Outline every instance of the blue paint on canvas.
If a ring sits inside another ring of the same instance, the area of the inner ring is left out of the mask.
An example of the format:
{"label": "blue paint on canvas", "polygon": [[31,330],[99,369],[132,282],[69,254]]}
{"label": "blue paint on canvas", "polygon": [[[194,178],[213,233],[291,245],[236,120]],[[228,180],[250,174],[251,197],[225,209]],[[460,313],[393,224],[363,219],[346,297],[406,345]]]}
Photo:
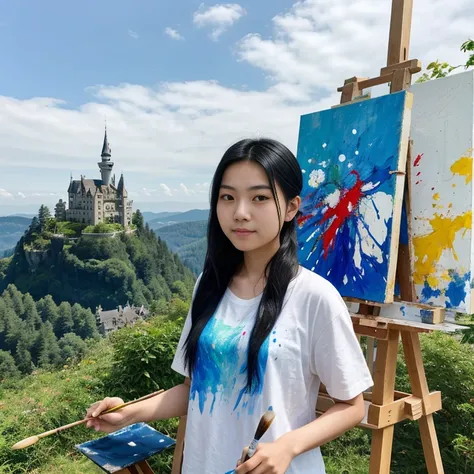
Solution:
{"label": "blue paint on canvas", "polygon": [[406,93],[405,91],[354,104],[301,116],[297,157],[303,171],[304,183],[302,194],[302,214],[298,220],[299,259],[302,265],[326,278],[333,283],[342,295],[384,303],[387,288],[392,232],[399,239],[399,229],[393,229],[395,186],[396,181],[394,172],[398,169]]}
{"label": "blue paint on canvas", "polygon": [[145,423],[139,423],[125,427],[104,437],[89,441],[74,447],[90,459],[107,473],[114,473],[132,465],[145,460],[151,456],[158,453],[175,444],[174,440],[157,431]]}
{"label": "blue paint on canvas", "polygon": [[462,276],[454,271],[450,271],[449,274],[451,280],[446,290],[446,308],[458,308],[465,299],[466,295],[466,287],[470,281],[470,272],[468,272]]}
{"label": "blue paint on canvas", "polygon": [[264,377],[268,358],[269,342],[269,336],[263,343],[260,349],[257,368],[259,379],[250,390],[246,387],[247,379],[247,353],[249,338],[243,325],[231,326],[226,324],[221,320],[213,316],[209,321],[202,332],[199,340],[195,366],[191,380],[190,396],[191,400],[198,399],[200,413],[204,412],[207,402],[207,411],[212,415],[215,404],[220,402],[231,403],[234,411],[240,408],[249,414],[253,414],[257,397],[262,393]]}

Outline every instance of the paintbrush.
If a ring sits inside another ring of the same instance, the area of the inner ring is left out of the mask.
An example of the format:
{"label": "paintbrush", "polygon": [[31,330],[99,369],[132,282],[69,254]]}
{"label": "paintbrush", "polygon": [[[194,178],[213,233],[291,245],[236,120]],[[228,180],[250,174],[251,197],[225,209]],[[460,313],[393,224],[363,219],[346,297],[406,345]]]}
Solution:
{"label": "paintbrush", "polygon": [[272,423],[275,417],[275,413],[270,405],[269,409],[262,415],[262,416],[255,432],[254,438],[250,444],[248,450],[241,460],[242,463],[248,460],[255,452],[260,439],[265,433],[268,429]]}
{"label": "paintbrush", "polygon": [[82,424],[99,416],[114,412],[122,408],[133,404],[153,397],[165,391],[162,389],[158,391],[147,395],[142,397],[116,406],[108,409],[102,412],[95,417],[88,417],[83,419],[57,428],[49,431],[44,432],[38,435],[32,436],[22,440],[13,445],[12,448],[14,450],[22,449],[32,445],[39,441],[39,439],[43,438],[50,435],[55,434],[75,426]]}

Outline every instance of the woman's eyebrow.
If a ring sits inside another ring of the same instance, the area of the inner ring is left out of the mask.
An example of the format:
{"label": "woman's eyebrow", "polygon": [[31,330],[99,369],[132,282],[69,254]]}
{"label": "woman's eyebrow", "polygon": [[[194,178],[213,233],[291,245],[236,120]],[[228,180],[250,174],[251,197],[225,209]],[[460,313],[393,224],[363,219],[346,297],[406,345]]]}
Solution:
{"label": "woman's eyebrow", "polygon": [[[269,185],[261,184],[259,185],[257,185],[251,186],[247,188],[249,191],[260,190],[271,190],[271,188]],[[232,186],[224,184],[221,184],[220,188],[227,189],[231,190],[236,191],[236,188]]]}

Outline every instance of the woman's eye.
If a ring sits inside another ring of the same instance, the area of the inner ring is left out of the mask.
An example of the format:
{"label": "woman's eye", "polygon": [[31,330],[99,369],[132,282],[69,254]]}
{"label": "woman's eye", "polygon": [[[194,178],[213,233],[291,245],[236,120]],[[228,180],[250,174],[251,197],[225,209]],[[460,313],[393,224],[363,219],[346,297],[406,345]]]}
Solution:
{"label": "woman's eye", "polygon": [[270,199],[266,196],[260,195],[261,196],[256,196],[254,199],[259,202],[260,202]]}
{"label": "woman's eye", "polygon": [[233,199],[231,195],[225,194],[221,196],[221,199],[227,201],[228,201]]}

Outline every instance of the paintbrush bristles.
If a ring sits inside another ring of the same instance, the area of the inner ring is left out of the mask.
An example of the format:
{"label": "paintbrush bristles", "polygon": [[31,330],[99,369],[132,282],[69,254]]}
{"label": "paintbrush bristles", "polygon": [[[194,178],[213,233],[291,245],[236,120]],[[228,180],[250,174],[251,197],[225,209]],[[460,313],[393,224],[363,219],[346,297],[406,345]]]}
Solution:
{"label": "paintbrush bristles", "polygon": [[268,429],[275,417],[275,412],[272,410],[267,410],[263,415],[261,418],[258,426],[255,433],[255,438],[256,440],[260,440],[260,439]]}

